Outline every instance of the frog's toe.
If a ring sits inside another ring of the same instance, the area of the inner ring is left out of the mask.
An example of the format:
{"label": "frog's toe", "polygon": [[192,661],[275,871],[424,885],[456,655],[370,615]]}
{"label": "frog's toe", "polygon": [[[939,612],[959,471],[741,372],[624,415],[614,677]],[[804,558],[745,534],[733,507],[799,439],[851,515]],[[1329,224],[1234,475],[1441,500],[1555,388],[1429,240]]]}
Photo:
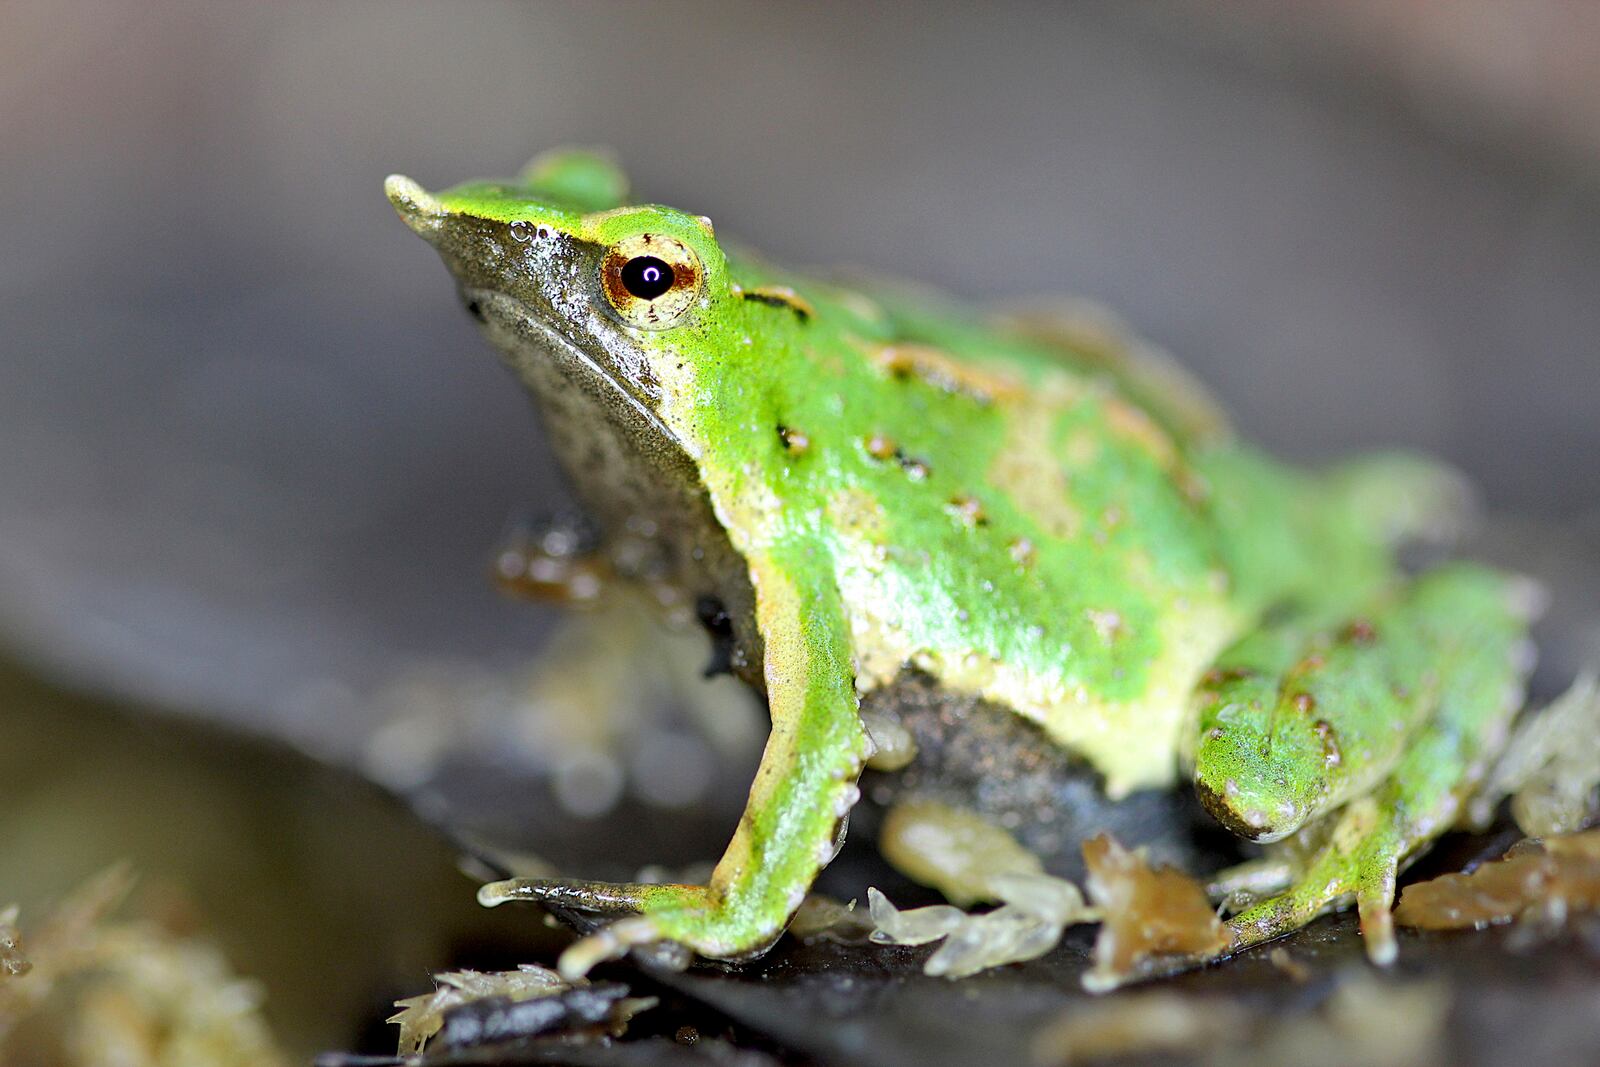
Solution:
{"label": "frog's toe", "polygon": [[651,911],[704,904],[705,887],[693,886],[568,881],[556,879],[512,879],[485,884],[478,892],[478,901],[487,908],[514,901],[531,902],[575,912],[624,916],[579,939],[565,950],[557,963],[562,978],[574,982],[584,977],[595,965],[624,956],[629,950],[644,945],[676,940]]}
{"label": "frog's toe", "polygon": [[483,884],[478,891],[477,900],[483,907],[494,907],[510,902],[530,902],[581,912],[605,915],[621,915],[642,911],[649,890],[658,890],[664,887],[637,884],[573,881],[553,879],[515,878]]}
{"label": "frog's toe", "polygon": [[601,963],[620,958],[633,948],[660,942],[666,938],[664,932],[651,916],[635,915],[611,923],[575,942],[562,952],[557,963],[557,970],[565,981],[575,982],[587,976],[590,970]]}
{"label": "frog's toe", "polygon": [[1361,931],[1368,957],[1375,965],[1388,966],[1395,962],[1398,952],[1392,914],[1400,855],[1398,850],[1385,848],[1378,842],[1360,874],[1356,897]]}
{"label": "frog's toe", "polygon": [[1398,944],[1395,936],[1391,900],[1372,907],[1363,902],[1358,902],[1361,930],[1368,958],[1375,965],[1386,967],[1394,963],[1398,955]]}

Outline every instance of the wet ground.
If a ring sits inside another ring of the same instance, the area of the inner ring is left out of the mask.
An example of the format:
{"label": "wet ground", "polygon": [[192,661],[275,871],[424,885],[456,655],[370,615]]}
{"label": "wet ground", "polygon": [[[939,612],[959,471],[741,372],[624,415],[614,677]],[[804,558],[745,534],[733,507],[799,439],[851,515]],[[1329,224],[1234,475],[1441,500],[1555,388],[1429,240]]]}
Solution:
{"label": "wet ground", "polygon": [[[682,973],[637,960],[607,965],[593,976],[660,1002],[636,1017],[621,1041],[578,1041],[545,1036],[432,1053],[419,1063],[652,1065],[701,1064],[959,1065],[1102,1062],[1267,1063],[1290,1055],[1299,1063],[1446,1064],[1583,1063],[1600,1056],[1600,926],[1582,916],[1558,930],[1504,928],[1465,934],[1402,934],[1400,964],[1381,974],[1367,965],[1352,917],[1335,915],[1284,941],[1190,973],[1100,998],[1081,992],[1093,931],[1080,927],[1047,957],[955,982],[921,974],[929,949],[786,938],[764,959],[739,967],[698,966]],[[8,738],[0,753],[9,814],[0,852],[0,884],[31,907],[117,854],[155,880],[184,886],[240,970],[266,982],[271,1017],[290,1049],[392,1055],[395,1029],[382,1023],[394,998],[426,991],[431,970],[552,962],[567,934],[547,928],[536,909],[478,910],[454,849],[439,832],[361,780],[262,739],[244,738],[59,691],[10,666],[3,677]],[[862,831],[827,873],[824,888],[845,899],[872,883],[908,904],[925,898],[886,868]],[[650,823],[649,848],[658,858],[716,849],[722,829],[716,819],[681,818]],[[559,860],[573,821],[528,786],[520,842]],[[1419,878],[1498,854],[1517,834],[1506,828],[1476,837],[1454,836],[1410,873]],[[624,808],[585,825],[585,840],[638,843],[640,811]],[[575,864],[617,865],[595,851]]]}

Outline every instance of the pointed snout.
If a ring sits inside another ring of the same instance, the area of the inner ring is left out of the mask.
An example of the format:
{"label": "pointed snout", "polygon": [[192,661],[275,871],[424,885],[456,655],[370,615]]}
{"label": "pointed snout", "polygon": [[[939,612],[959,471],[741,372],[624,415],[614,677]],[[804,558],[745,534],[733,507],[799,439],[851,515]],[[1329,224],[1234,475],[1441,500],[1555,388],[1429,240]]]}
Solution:
{"label": "pointed snout", "polygon": [[386,178],[384,185],[386,195],[402,220],[415,232],[425,238],[430,238],[439,231],[446,214],[445,209],[440,200],[406,175],[394,174]]}

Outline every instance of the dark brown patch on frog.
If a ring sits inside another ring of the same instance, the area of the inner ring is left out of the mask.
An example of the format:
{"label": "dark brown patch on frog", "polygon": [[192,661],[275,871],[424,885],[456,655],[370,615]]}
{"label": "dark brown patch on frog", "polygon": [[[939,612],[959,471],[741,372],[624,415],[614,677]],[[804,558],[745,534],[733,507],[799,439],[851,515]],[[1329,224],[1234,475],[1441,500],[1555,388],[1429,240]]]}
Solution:
{"label": "dark brown patch on frog", "polygon": [[970,495],[962,494],[951,499],[948,506],[961,521],[970,526],[987,526],[989,521],[980,501]]}
{"label": "dark brown patch on frog", "polygon": [[1247,841],[1255,841],[1268,834],[1268,828],[1261,826],[1252,826],[1228,804],[1226,799],[1197,776],[1194,780],[1194,792],[1203,808],[1219,823],[1236,836]]}
{"label": "dark brown patch on frog", "polygon": [[1185,502],[1193,508],[1203,507],[1210,499],[1210,485],[1206,480],[1187,466],[1180,466],[1175,475],[1175,483]]}
{"label": "dark brown patch on frog", "polygon": [[809,322],[815,313],[812,305],[791,288],[784,286],[762,286],[743,290],[742,295],[745,300],[792,311],[802,323]]}
{"label": "dark brown patch on frog", "polygon": [[811,443],[808,435],[804,432],[795,428],[781,424],[776,427],[778,436],[783,446],[790,454],[797,455],[804,454],[809,448]]}
{"label": "dark brown patch on frog", "polygon": [[1365,619],[1356,619],[1347,624],[1339,637],[1343,643],[1355,645],[1367,645],[1373,643],[1377,638],[1376,629],[1370,621]]}
{"label": "dark brown patch on frog", "polygon": [[917,368],[916,362],[903,352],[893,349],[889,349],[884,353],[883,366],[890,376],[896,380],[902,382],[909,381],[916,376]]}
{"label": "dark brown patch on frog", "polygon": [[1212,688],[1220,686],[1226,683],[1242,680],[1252,676],[1255,672],[1239,667],[1214,667],[1206,672],[1201,679],[1201,684]]}
{"label": "dark brown patch on frog", "polygon": [[931,473],[931,468],[923,459],[907,455],[889,436],[875,432],[862,440],[862,447],[869,457],[881,461],[894,460],[915,481],[925,480]]}
{"label": "dark brown patch on frog", "polygon": [[1314,673],[1327,666],[1325,656],[1319,652],[1315,652],[1308,655],[1290,667],[1286,674],[1286,678],[1293,679]]}
{"label": "dark brown patch on frog", "polygon": [[874,433],[863,441],[863,447],[869,456],[880,461],[895,458],[899,452],[898,447],[892,439],[881,433]]}
{"label": "dark brown patch on frog", "polygon": [[963,395],[977,403],[987,405],[994,402],[997,397],[1019,399],[1024,392],[1020,384],[993,373],[964,364],[949,353],[928,345],[912,342],[894,342],[869,351],[869,357],[894,380],[904,382],[915,380],[945,393]]}
{"label": "dark brown patch on frog", "polygon": [[1312,728],[1322,743],[1325,766],[1336,767],[1342,763],[1342,754],[1335,728],[1326,720],[1318,719],[1312,724]]}

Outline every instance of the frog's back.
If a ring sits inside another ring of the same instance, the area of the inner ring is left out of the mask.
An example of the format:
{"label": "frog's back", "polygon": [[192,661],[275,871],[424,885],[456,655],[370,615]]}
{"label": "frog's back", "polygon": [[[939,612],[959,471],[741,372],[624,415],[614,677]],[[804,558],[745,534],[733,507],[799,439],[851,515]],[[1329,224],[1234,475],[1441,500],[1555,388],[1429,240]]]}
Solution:
{"label": "frog's back", "polygon": [[1388,562],[1378,542],[1339,530],[1317,481],[1235,442],[1198,389],[1176,400],[1161,385],[1188,379],[1147,373],[1134,361],[1087,352],[1033,324],[1003,323],[922,291],[878,284],[822,282],[733,256],[729,271],[740,300],[723,322],[726,340],[677,400],[672,418],[694,429],[704,476],[723,523],[742,553],[779,543],[801,546],[799,558],[827,559],[847,614],[858,686],[864,693],[889,685],[910,665],[951,688],[1015,710],[1104,772],[1111,793],[1170,784],[1188,696],[1216,655],[1285,590],[1316,587],[1319,562],[1348,545],[1353,569],[1379,572]]}
{"label": "frog's back", "polygon": [[1151,738],[1177,733],[1188,690],[1246,618],[1234,600],[1203,478],[1191,460],[1197,448],[1229,448],[1220,419],[1183,419],[1142,401],[1121,365],[1014,327],[975,317],[911,290],[813,285],[795,281],[808,312],[765,340],[769,373],[758,396],[712,398],[716,410],[738,410],[746,435],[764,417],[806,446],[781,455],[767,486],[789,514],[812,516],[830,551],[854,635],[858,681],[864,692],[892,684],[909,663],[957,691],[983,696],[1041,724],[1059,742],[1089,757],[1115,791],[1170,781],[1173,745]]}

